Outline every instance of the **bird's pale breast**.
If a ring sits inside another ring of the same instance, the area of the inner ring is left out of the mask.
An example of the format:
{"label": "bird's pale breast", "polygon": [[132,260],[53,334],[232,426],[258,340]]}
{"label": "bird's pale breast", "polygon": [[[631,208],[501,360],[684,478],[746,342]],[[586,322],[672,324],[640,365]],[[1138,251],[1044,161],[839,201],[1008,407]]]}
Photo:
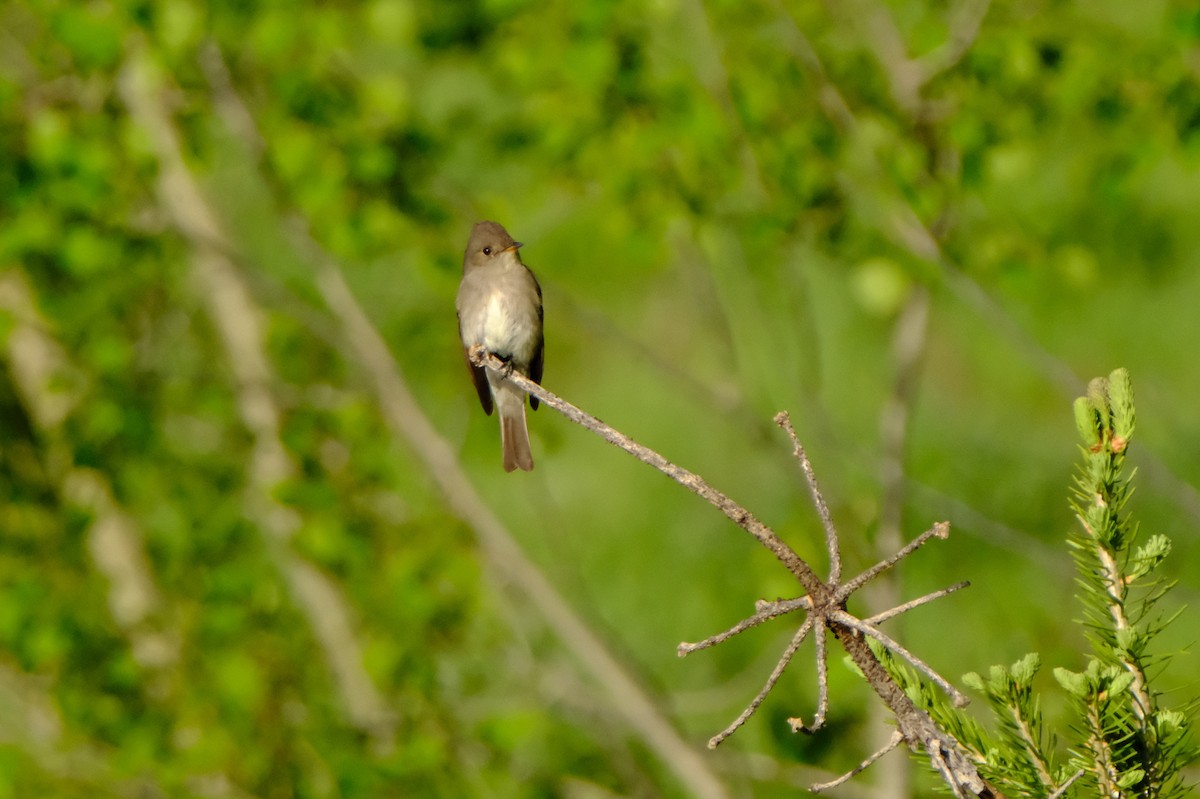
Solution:
{"label": "bird's pale breast", "polygon": [[464,346],[480,343],[488,351],[506,357],[514,357],[520,365],[526,366],[533,357],[540,332],[540,320],[537,314],[536,292],[527,273],[522,269],[481,275],[480,287],[484,292],[484,301],[467,309],[460,309]]}

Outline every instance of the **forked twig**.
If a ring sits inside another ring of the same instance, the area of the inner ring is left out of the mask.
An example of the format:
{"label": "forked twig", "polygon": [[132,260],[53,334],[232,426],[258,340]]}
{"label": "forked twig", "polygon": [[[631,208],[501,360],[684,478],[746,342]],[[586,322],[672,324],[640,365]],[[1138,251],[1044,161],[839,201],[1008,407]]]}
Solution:
{"label": "forked twig", "polygon": [[[696,643],[682,642],[676,650],[681,656],[717,645],[753,627],[796,610],[807,610],[807,616],[788,644],[762,688],[735,720],[708,742],[714,748],[736,731],[755,713],[780,678],[805,639],[813,632],[817,655],[818,705],[811,728],[798,718],[788,719],[794,731],[813,731],[824,723],[828,703],[826,633],[831,631],[896,718],[897,730],[891,743],[842,780],[814,787],[814,791],[837,784],[862,770],[902,741],[912,748],[922,750],[956,796],[1004,799],[1002,794],[982,778],[968,753],[907,696],[868,647],[866,638],[873,638],[918,669],[947,693],[958,707],[966,704],[966,697],[915,655],[876,628],[875,624],[966,587],[964,582],[916,599],[863,620],[846,611],[846,602],[854,592],[935,537],[945,539],[949,533],[949,522],[937,523],[894,554],[846,582],[840,582],[840,555],[837,533],[807,457],[785,411],[774,419],[789,435],[825,530],[831,577],[826,582],[764,523],[697,475],[681,467],[541,387],[516,371],[507,376],[510,382],[606,440],[634,455],[705,499],[750,534],[788,568],[807,593],[803,598],[756,603],[756,613],[722,632]],[[498,371],[505,370],[504,361],[481,350],[470,354],[473,363]]]}

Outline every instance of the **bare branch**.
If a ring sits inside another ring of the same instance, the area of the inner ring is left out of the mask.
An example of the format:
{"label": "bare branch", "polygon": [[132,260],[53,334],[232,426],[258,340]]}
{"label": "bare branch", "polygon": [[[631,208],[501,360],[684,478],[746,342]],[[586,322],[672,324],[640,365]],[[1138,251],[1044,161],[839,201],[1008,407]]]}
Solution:
{"label": "bare branch", "polygon": [[876,640],[888,649],[900,656],[924,674],[947,694],[958,708],[969,704],[969,699],[927,664],[886,634],[843,611],[836,611],[830,614],[830,619]]}
{"label": "bare branch", "polygon": [[892,337],[891,356],[893,362],[891,389],[880,413],[881,475],[882,497],[877,545],[884,551],[893,551],[901,545],[901,521],[905,489],[904,458],[909,419],[918,381],[921,358],[926,346],[930,300],[929,291],[922,286],[912,291],[896,321]]}
{"label": "bare branch", "polygon": [[119,78],[119,92],[135,123],[144,131],[159,163],[157,191],[161,202],[191,247],[191,266],[235,377],[239,414],[254,443],[248,469],[247,506],[295,600],[311,627],[332,672],[345,712],[353,724],[387,747],[394,739],[395,715],[366,670],[347,603],[330,579],[283,546],[299,527],[300,517],[276,498],[278,485],[296,473],[296,466],[282,441],[282,414],[270,389],[275,379],[266,353],[263,317],[232,260],[225,232],[184,159],[181,138],[164,104],[155,62],[144,43],[134,38]]}
{"label": "bare branch", "polygon": [[823,624],[814,635],[818,690],[817,707],[812,724],[806,726],[800,718],[792,718],[788,720],[794,732],[799,731],[811,733],[820,729],[825,723],[828,707],[828,657],[827,650],[826,629]]}
{"label": "bare branch", "polygon": [[950,786],[955,796],[959,799],[969,799],[967,794],[955,775],[955,770],[950,764],[942,751],[937,748],[929,748],[929,756],[933,767],[941,776],[944,782]]}
{"label": "bare branch", "polygon": [[950,70],[960,62],[976,39],[990,6],[990,0],[964,0],[953,11],[947,39],[935,49],[917,58],[921,84],[927,84],[943,73]]}
{"label": "bare branch", "polygon": [[[945,535],[948,526],[942,523],[897,554],[845,586],[821,581],[809,566],[751,513],[689,471],[678,466],[516,373],[509,380],[586,428],[641,459],[699,495],[752,535],[787,567],[809,594],[805,599],[760,603],[754,616],[699,645],[681,645],[681,654],[718,643],[767,619],[799,609],[809,609],[810,617],[801,625],[762,690],[734,723],[710,742],[713,747],[739,727],[754,713],[778,680],[807,634],[819,626],[818,707],[814,727],[824,720],[827,703],[826,657],[823,634],[829,626],[873,687],[896,716],[901,739],[925,749],[935,767],[943,773],[957,795],[967,791],[984,798],[1001,796],[983,781],[955,741],[940,730],[927,715],[915,707],[883,669],[864,642],[863,635],[891,640],[877,631],[861,632],[854,626],[866,626],[839,607],[855,589],[911,552],[933,535]],[[372,364],[371,373],[390,396],[408,395],[384,346],[357,305],[336,268],[322,257],[317,278],[331,308],[340,309],[339,315],[348,326],[348,337],[362,347],[363,361]],[[814,479],[809,485],[826,527],[833,568],[839,568],[835,532]],[[442,452],[430,462],[434,473],[444,478],[457,467],[452,457]],[[418,408],[415,414],[388,417],[407,435],[409,422],[414,416],[425,425]],[[475,362],[496,370],[505,370],[503,361],[479,352]],[[426,440],[437,451],[445,446],[431,430]],[[923,665],[892,641],[893,648],[917,664]],[[486,536],[480,536],[493,546],[507,542]],[[535,594],[538,575],[534,569]]]}
{"label": "bare branch", "polygon": [[969,581],[962,581],[948,587],[917,598],[863,620],[867,624],[877,626],[881,623],[901,614],[960,590],[969,587]]}
{"label": "bare branch", "polygon": [[820,491],[812,466],[802,445],[798,438],[787,412],[781,412],[775,416],[775,422],[786,431],[793,444],[793,455],[798,460],[807,482],[816,508],[824,528],[826,545],[830,564],[829,584],[839,583],[841,578],[841,560],[838,536],[827,505]]}
{"label": "bare branch", "polygon": [[726,728],[709,740],[708,745],[710,749],[715,748],[745,723],[748,718],[755,712],[775,685],[801,644],[812,630],[813,622],[811,618],[805,620],[794,636],[773,670],[764,686],[752,701],[734,721]]}
{"label": "bare branch", "polygon": [[[821,589],[822,582],[808,564],[749,511],[709,484],[698,475],[672,463],[655,451],[638,443],[619,431],[554,394],[518,372],[514,372],[506,378],[513,384],[561,413],[572,421],[590,430],[602,438],[656,469],[703,498],[752,535],[792,572],[810,594]],[[472,362],[499,372],[505,370],[506,363],[491,353],[479,353]]]}
{"label": "bare branch", "polygon": [[63,428],[85,397],[79,372],[39,311],[36,295],[23,271],[14,266],[0,272],[0,310],[11,319],[3,344],[17,396],[48,451],[44,461],[62,503],[78,507],[91,516],[86,538],[87,549],[95,566],[108,582],[108,609],[117,628],[128,637],[134,660],[158,675],[163,686],[170,682],[164,674],[179,661],[181,643],[162,618],[169,615],[167,604],[157,586],[138,524],[118,501],[109,478],[101,472],[77,465],[76,453]]}
{"label": "bare branch", "polygon": [[745,631],[772,619],[800,609],[807,609],[811,607],[811,600],[805,596],[798,599],[758,603],[756,613],[724,631],[701,641],[693,643],[683,642],[677,646],[677,655],[683,657],[700,650],[706,649],[721,643]]}
{"label": "bare branch", "polygon": [[781,0],[773,0],[773,4],[779,17],[790,23],[783,30],[783,43],[804,68],[817,87],[817,100],[829,121],[843,134],[852,133],[857,126],[857,120],[847,101],[829,77],[818,54],[808,38],[796,22],[790,11]]}
{"label": "bare branch", "polygon": [[[447,442],[438,433],[415,400],[383,340],[347,286],[338,266],[321,251],[300,219],[290,230],[297,249],[315,266],[317,286],[341,326],[343,336],[374,389],[385,419],[397,437],[406,441],[423,460],[457,516],[473,528],[489,561],[506,583],[520,588],[548,625],[598,683],[608,690],[617,707],[651,750],[657,753],[693,795],[710,799],[724,799],[727,795],[717,776],[671,726],[644,691],[530,560],[474,489]],[[261,139],[244,104],[234,91],[218,49],[209,46],[202,55],[202,64],[218,100],[217,109],[231,133],[241,138],[252,153],[261,154]]]}
{"label": "bare branch", "polygon": [[[814,627],[830,628],[872,687],[895,716],[901,738],[912,746],[924,749],[934,768],[942,774],[956,795],[1001,799],[1003,795],[985,782],[959,743],[939,728],[928,714],[917,708],[890,676],[868,646],[864,637],[872,637],[914,665],[936,683],[959,705],[965,704],[967,699],[930,667],[887,636],[844,611],[844,602],[854,590],[916,550],[932,537],[947,537],[950,524],[941,521],[894,555],[845,584],[828,584],[818,578],[808,565],[751,514],[692,473],[677,466],[514,371],[509,378],[512,383],[579,424],[667,474],[716,506],[773,552],[798,579],[808,593],[808,605],[792,599],[777,603],[760,603],[756,615],[700,645],[682,645],[681,654],[711,646],[757,624],[775,612],[806,608],[809,614],[776,665],[763,689],[731,725],[710,740],[710,747],[717,745],[740,727],[753,714],[776,683],[802,641]],[[503,360],[479,351],[471,356],[475,363],[497,371],[506,370]],[[815,503],[824,504],[815,481],[811,482]],[[815,723],[823,719],[824,703],[820,701]],[[803,721],[792,720],[793,729],[803,729]]]}
{"label": "bare branch", "polygon": [[[899,730],[911,746],[922,748],[956,794],[1000,799],[1002,795],[984,781],[957,741],[940,729],[928,714],[916,707],[893,680],[867,646],[864,635],[875,638],[934,680],[958,705],[966,704],[966,698],[931,668],[887,636],[844,611],[843,603],[857,588],[919,548],[932,537],[947,538],[950,524],[940,521],[900,551],[845,584],[828,584],[818,578],[808,565],[750,513],[692,473],[676,465],[514,371],[508,380],[549,406],[676,480],[713,504],[775,554],[801,582],[811,602],[810,613],[774,669],[762,691],[730,726],[709,741],[714,747],[736,730],[754,713],[779,678],[801,642],[815,624],[830,629],[895,716]],[[497,371],[505,371],[505,362],[490,354],[478,351],[471,356],[475,363]],[[759,622],[756,616],[717,636],[722,641]],[[814,481],[811,485],[816,502],[824,504]],[[694,650],[685,645],[683,653]]]}
{"label": "bare branch", "polygon": [[[530,559],[473,486],[446,440],[439,434],[417,402],[384,341],[349,288],[338,266],[321,252],[310,236],[297,224],[297,243],[316,261],[317,284],[328,305],[343,327],[343,335],[373,388],[386,421],[396,437],[408,443],[426,465],[454,514],[474,530],[490,564],[508,584],[517,587],[540,612],[547,625],[590,675],[612,696],[615,706],[648,747],[662,759],[691,794],[706,799],[724,799],[729,795],[718,777],[694,748],[683,740],[643,688]],[[514,371],[511,381],[530,383]]]}
{"label": "bare branch", "polygon": [[950,526],[948,522],[943,521],[936,524],[893,555],[883,560],[846,583],[838,587],[837,595],[843,601],[856,591],[864,584],[876,576],[890,568],[934,537],[944,539],[948,538]]}
{"label": "bare branch", "polygon": [[884,746],[864,760],[853,769],[834,780],[829,782],[810,785],[811,792],[818,793],[839,786],[863,771],[879,759],[896,748],[904,739],[904,735],[898,731],[894,731]]}
{"label": "bare branch", "polygon": [[[876,533],[873,540],[873,552],[878,556],[890,554],[904,546],[902,523],[907,488],[905,466],[909,422],[919,380],[921,359],[927,340],[930,293],[923,285],[912,289],[893,325],[890,353],[892,363],[890,389],[879,413],[880,450],[879,455],[880,500]],[[877,776],[877,782],[888,787],[891,797],[899,799],[911,791],[913,763],[909,758],[893,758],[880,766],[885,773]],[[870,608],[896,608],[901,604],[901,587],[893,575],[873,583],[867,597]],[[872,713],[878,718],[880,710],[877,706]]]}

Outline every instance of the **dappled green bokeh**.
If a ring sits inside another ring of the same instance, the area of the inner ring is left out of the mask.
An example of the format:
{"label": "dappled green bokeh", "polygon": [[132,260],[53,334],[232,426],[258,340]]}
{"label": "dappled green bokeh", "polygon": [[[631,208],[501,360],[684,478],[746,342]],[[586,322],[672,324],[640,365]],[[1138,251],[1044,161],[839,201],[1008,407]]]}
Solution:
{"label": "dappled green bokeh", "polygon": [[[923,291],[931,302],[903,447],[905,538],[949,518],[955,532],[902,565],[898,588],[908,597],[966,578],[974,587],[895,624],[895,634],[951,678],[1039,650],[1046,666],[1080,667],[1066,497],[1077,448],[1070,403],[1092,376],[1127,366],[1138,394],[1136,515],[1145,530],[1174,539],[1175,606],[1195,599],[1200,471],[1196,307],[1200,297],[1200,13],[1184,3],[995,3],[957,59],[938,60],[972,3],[597,2],[141,3],[115,1],[0,4],[0,470],[0,796],[194,796],[686,796],[685,789],[554,636],[518,586],[504,585],[415,452],[393,435],[315,280],[314,257],[293,233],[299,224],[342,269],[435,428],[449,440],[492,508],[567,600],[606,640],[697,750],[754,696],[792,631],[780,623],[681,662],[673,650],[749,615],[755,598],[795,595],[785,569],[707,505],[545,408],[531,417],[535,472],[503,474],[495,419],[483,417],[462,366],[452,310],[464,243],[477,218],[504,222],[543,285],[546,311],[546,386],[726,490],[824,568],[819,526],[774,414],[788,409],[828,495],[852,572],[875,560],[882,497],[881,415],[896,383],[895,328]],[[259,311],[280,443],[293,468],[265,492],[253,479],[256,438],[241,416],[240,379],[196,274],[196,249],[159,194],[160,153],[120,86],[142,68],[156,74],[189,171],[202,188]],[[756,717],[708,760],[734,796],[790,796],[816,777],[798,762],[839,773],[887,734],[867,717],[869,691],[835,662],[830,729],[812,738],[791,735],[784,719],[813,713],[812,659],[804,653]],[[348,713],[321,645],[280,564],[313,566],[348,609],[361,663],[388,714],[383,733]],[[112,608],[112,578],[93,549],[98,504],[77,482],[96,478],[133,532],[155,601],[133,625]],[[282,542],[262,530],[259,502],[285,510],[295,533]],[[1191,685],[1194,661],[1180,657],[1163,686]],[[34,396],[21,355],[50,369]],[[1191,611],[1175,627],[1174,646],[1190,643]],[[175,653],[158,661],[137,648],[149,639]],[[941,62],[919,85],[906,78]]]}

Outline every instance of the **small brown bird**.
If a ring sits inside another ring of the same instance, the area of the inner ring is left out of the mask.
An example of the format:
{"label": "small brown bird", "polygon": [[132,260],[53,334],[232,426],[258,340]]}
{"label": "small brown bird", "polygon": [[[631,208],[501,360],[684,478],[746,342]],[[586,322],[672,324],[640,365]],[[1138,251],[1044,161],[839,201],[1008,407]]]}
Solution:
{"label": "small brown bird", "polygon": [[[464,271],[456,299],[460,335],[465,353],[478,346],[506,361],[510,369],[540,383],[543,371],[544,339],[541,289],[532,272],[522,263],[518,251],[522,244],[515,241],[501,225],[491,220],[474,224],[464,256]],[[525,393],[511,384],[506,375],[472,364],[468,356],[467,362],[483,409],[490,416],[494,405],[499,411],[504,469],[509,472],[519,468],[527,471],[533,468],[524,407]],[[539,401],[530,395],[530,407],[536,411]]]}

